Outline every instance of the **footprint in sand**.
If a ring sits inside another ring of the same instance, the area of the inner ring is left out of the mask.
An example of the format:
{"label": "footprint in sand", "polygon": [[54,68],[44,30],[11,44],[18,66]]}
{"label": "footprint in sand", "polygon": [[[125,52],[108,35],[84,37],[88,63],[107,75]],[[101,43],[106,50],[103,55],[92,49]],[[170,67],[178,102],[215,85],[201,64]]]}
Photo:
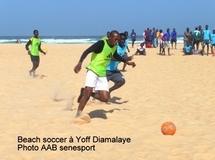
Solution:
{"label": "footprint in sand", "polygon": [[42,75],[41,74],[40,79],[44,79],[42,78],[47,77],[46,75]]}
{"label": "footprint in sand", "polygon": [[86,124],[91,122],[91,119],[89,115],[87,114],[84,115],[80,117],[76,118],[75,119],[73,122],[74,124],[83,125],[81,124]]}

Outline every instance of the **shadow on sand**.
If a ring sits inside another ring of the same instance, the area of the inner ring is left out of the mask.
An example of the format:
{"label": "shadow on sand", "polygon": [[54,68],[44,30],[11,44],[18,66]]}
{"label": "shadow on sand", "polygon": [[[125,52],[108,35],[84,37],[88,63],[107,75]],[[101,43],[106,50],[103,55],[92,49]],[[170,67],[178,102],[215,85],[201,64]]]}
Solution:
{"label": "shadow on sand", "polygon": [[113,109],[112,109],[108,111],[101,109],[92,111],[89,113],[88,114],[92,120],[93,117],[94,118],[98,118],[107,119],[106,113],[112,113],[116,110],[120,111],[120,109],[115,108]]}
{"label": "shadow on sand", "polygon": [[115,97],[115,96],[111,98],[110,98],[108,102],[108,103],[121,104],[129,102],[126,100],[127,101],[117,102],[117,101],[122,99],[119,97]]}

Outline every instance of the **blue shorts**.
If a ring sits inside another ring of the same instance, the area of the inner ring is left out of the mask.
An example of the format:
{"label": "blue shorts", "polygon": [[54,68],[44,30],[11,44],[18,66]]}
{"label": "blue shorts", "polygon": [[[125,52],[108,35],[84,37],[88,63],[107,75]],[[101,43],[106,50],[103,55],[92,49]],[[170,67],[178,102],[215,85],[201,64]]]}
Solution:
{"label": "blue shorts", "polygon": [[211,44],[211,47],[215,47],[215,44]]}
{"label": "blue shorts", "polygon": [[112,82],[116,83],[122,80],[125,80],[124,77],[120,71],[107,71],[107,72],[106,76],[108,81],[112,81]]}
{"label": "blue shorts", "polygon": [[210,41],[208,40],[204,40],[203,43],[204,47],[205,45],[209,45],[210,43]]}

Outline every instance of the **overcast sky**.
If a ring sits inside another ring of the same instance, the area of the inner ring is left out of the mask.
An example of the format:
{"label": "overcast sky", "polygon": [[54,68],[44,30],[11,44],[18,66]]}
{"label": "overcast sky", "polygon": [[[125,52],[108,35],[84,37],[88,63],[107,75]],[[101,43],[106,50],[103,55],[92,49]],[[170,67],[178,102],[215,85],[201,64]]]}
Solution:
{"label": "overcast sky", "polygon": [[136,31],[137,35],[142,35],[143,30],[147,28],[156,28],[166,30],[169,26],[170,30],[175,27],[179,35],[183,33],[188,26],[192,31],[196,26],[200,25],[204,28],[207,23],[210,30],[215,29],[215,23],[214,19],[215,13],[215,0],[152,0],[82,0],[35,0],[37,1],[29,0],[0,0],[0,14],[1,26],[0,36],[25,36],[32,35],[32,32],[35,28],[39,30],[41,36],[76,36],[105,35],[107,31],[115,29],[121,32],[127,31],[130,33],[133,28]]}

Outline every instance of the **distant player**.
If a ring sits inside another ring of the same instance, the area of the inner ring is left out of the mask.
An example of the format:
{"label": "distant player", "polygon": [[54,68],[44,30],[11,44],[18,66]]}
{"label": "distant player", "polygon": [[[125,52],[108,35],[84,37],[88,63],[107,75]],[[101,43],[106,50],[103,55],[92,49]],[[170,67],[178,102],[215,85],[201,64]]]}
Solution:
{"label": "distant player", "polygon": [[[38,30],[34,30],[33,32],[34,36],[30,38],[30,39],[25,46],[26,50],[27,50],[29,55],[30,55],[31,61],[33,65],[31,70],[29,72],[30,75],[33,75],[34,78],[36,76],[35,73],[36,70],[39,66],[40,61],[39,52],[44,53],[42,54],[46,55],[46,51],[45,53],[41,48],[41,39],[37,36],[39,36],[39,32]],[[29,45],[31,45],[30,49],[29,50]]]}

